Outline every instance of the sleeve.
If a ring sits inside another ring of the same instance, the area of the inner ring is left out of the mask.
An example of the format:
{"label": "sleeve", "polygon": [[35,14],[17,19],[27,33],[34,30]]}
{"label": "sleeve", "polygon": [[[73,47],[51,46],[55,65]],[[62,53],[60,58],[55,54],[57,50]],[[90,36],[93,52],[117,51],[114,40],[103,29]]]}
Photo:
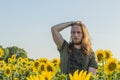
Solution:
{"label": "sleeve", "polygon": [[65,39],[60,49],[58,48],[57,48],[59,52],[62,52],[63,50],[68,44],[66,40]]}
{"label": "sleeve", "polygon": [[92,54],[91,53],[90,58],[89,67],[92,67],[97,69],[98,67],[95,57],[95,53],[93,51]]}

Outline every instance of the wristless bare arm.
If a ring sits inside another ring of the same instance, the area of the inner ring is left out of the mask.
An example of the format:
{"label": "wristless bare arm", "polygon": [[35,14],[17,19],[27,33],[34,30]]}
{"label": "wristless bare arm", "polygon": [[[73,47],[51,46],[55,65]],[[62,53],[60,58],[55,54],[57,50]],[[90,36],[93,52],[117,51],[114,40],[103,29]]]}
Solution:
{"label": "wristless bare arm", "polygon": [[61,34],[60,35],[60,31],[61,31],[66,28],[70,26],[72,26],[70,25],[74,23],[71,21],[70,22],[66,22],[55,25],[51,28],[51,32],[52,32],[53,39],[58,48],[59,49],[60,49],[64,41],[64,40]]}

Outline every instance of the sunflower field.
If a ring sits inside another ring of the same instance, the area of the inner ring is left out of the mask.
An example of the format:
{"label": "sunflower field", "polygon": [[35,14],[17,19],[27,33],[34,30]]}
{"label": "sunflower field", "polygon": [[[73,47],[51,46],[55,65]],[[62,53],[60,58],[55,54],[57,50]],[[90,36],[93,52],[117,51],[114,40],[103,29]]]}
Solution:
{"label": "sunflower field", "polygon": [[6,59],[5,54],[6,56],[5,51],[3,48],[0,48],[0,80],[120,80],[120,65],[119,61],[115,58],[113,56],[112,52],[110,50],[106,50],[100,49],[95,52],[97,61],[98,63],[98,68],[96,74],[97,75],[92,75],[92,73],[85,71],[82,70],[80,73],[77,69],[72,76],[72,74],[70,74],[66,75],[62,73],[61,74],[60,67],[60,59],[58,58],[54,58],[51,60],[50,60],[46,58],[41,58],[34,60],[27,57],[25,57],[21,56],[17,57],[17,54],[13,54],[9,57],[7,58]]}

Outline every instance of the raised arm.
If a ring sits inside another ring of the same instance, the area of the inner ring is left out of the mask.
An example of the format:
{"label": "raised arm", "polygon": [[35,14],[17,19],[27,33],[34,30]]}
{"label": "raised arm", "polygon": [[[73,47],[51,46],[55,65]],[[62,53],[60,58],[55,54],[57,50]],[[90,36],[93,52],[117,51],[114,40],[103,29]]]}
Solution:
{"label": "raised arm", "polygon": [[71,20],[70,22],[66,22],[55,25],[51,28],[51,32],[52,32],[53,39],[58,48],[59,49],[60,49],[62,45],[64,40],[61,34],[60,35],[60,31],[64,30],[63,29],[68,27],[72,25],[73,23]]}

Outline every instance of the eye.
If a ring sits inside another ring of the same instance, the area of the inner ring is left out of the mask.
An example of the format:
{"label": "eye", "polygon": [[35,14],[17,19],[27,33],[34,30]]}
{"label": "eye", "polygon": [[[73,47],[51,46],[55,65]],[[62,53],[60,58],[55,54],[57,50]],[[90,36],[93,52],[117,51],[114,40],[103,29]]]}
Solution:
{"label": "eye", "polygon": [[76,32],[79,34],[82,32],[78,31]]}
{"label": "eye", "polygon": [[75,34],[75,31],[71,31],[72,34]]}

